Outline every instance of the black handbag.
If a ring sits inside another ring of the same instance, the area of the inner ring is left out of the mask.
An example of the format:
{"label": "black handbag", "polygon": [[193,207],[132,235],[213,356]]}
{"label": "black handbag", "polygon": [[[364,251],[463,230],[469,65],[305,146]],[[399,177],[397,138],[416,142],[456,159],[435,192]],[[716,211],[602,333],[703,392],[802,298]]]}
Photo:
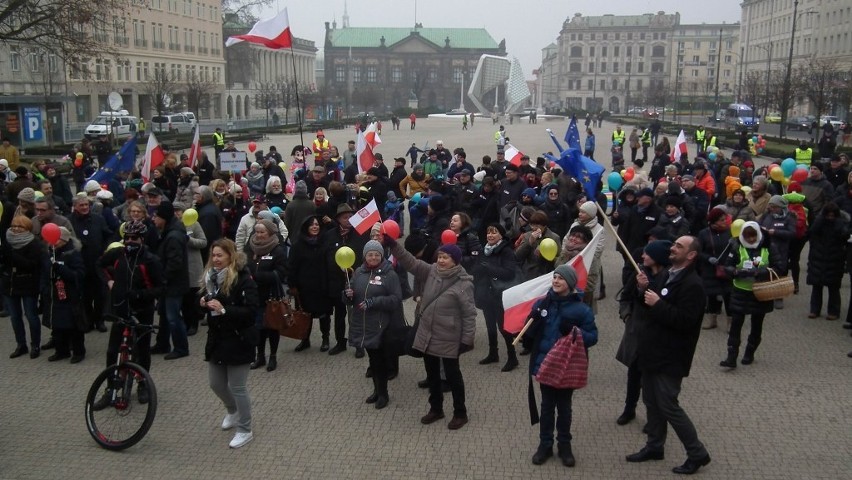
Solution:
{"label": "black handbag", "polygon": [[408,355],[417,358],[422,358],[424,354],[420,351],[413,348],[422,313],[425,309],[458,281],[458,279],[453,280],[444,290],[424,304],[420,301],[415,310],[415,320],[413,325],[408,325],[404,319],[404,325],[393,330],[397,330],[392,335],[392,340],[396,346],[391,348],[398,352],[399,356]]}

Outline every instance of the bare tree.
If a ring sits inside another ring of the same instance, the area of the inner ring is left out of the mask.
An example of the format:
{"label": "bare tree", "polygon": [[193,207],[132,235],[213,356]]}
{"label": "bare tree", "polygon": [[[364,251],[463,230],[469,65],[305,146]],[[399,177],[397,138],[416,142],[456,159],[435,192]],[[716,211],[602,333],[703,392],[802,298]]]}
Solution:
{"label": "bare tree", "polygon": [[818,120],[823,113],[827,111],[827,106],[834,97],[835,79],[839,77],[841,73],[835,61],[812,58],[806,63],[799,65],[793,76],[792,85],[797,94],[809,99],[815,116]]}
{"label": "bare tree", "polygon": [[179,91],[179,86],[174,76],[163,68],[155,69],[143,83],[142,88],[143,92],[149,96],[152,109],[157,112],[157,115],[161,115],[170,108],[174,94]]}
{"label": "bare tree", "polygon": [[197,74],[188,72],[184,86],[184,93],[187,105],[189,111],[194,112],[199,116],[201,111],[209,108],[210,94],[216,89],[216,84],[209,78],[203,78]]}
{"label": "bare tree", "polygon": [[278,77],[278,81],[276,83],[277,90],[280,101],[279,105],[284,111],[284,125],[289,124],[289,110],[296,105],[297,84],[295,80],[282,75]]}

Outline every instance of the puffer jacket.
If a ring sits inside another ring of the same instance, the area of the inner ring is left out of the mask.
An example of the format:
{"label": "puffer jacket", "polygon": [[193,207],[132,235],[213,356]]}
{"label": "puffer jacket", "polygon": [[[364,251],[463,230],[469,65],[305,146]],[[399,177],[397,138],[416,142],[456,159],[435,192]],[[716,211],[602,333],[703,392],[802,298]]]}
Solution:
{"label": "puffer jacket", "polygon": [[472,270],[478,259],[481,251],[481,245],[478,237],[473,229],[474,228],[467,228],[458,234],[456,245],[462,250],[462,260],[461,264],[467,272],[472,274],[474,270]]}
{"label": "puffer jacket", "polygon": [[845,271],[845,265],[847,241],[850,233],[850,216],[842,210],[835,221],[826,221],[822,214],[818,215],[808,231],[810,246],[807,265],[808,266],[807,285],[840,285]]}
{"label": "puffer jacket", "polygon": [[476,320],[476,309],[474,303],[472,277],[459,265],[448,271],[438,271],[437,265],[432,265],[417,259],[403,248],[401,244],[396,243],[391,246],[391,251],[403,268],[414,276],[416,282],[423,285],[421,305],[425,307],[420,316],[413,348],[428,355],[445,358],[459,358],[461,344],[472,347],[474,343]]}
{"label": "puffer jacket", "polygon": [[[764,233],[769,239],[775,248],[779,258],[779,265],[780,269],[777,273],[782,276],[786,274],[788,269],[788,255],[790,242],[795,238],[796,228],[796,217],[785,208],[781,216],[777,217],[768,211],[760,218],[758,222],[761,227],[767,233]],[[772,235],[767,234],[769,230],[773,231]]]}
{"label": "puffer jacket", "polygon": [[[219,300],[225,309],[226,313],[222,315],[212,315],[211,311],[207,312],[208,334],[205,350],[205,361],[213,362],[220,365],[241,365],[251,363],[255,356],[255,348],[258,338],[258,331],[255,327],[255,313],[259,307],[259,299],[256,285],[248,269],[245,265],[245,259],[242,254],[238,254],[237,266],[239,270],[238,277],[228,294],[220,292],[213,297]],[[206,289],[202,289],[202,295],[206,293]]]}
{"label": "puffer jacket", "polygon": [[[351,312],[349,316],[349,344],[358,348],[376,349],[380,348],[384,331],[392,324],[399,325],[403,324],[402,311],[402,295],[400,282],[390,262],[384,259],[376,269],[370,269],[363,265],[356,269],[350,283],[353,293],[353,299],[347,298],[344,292],[343,301],[352,305]],[[366,310],[359,307],[364,302],[368,302]]]}

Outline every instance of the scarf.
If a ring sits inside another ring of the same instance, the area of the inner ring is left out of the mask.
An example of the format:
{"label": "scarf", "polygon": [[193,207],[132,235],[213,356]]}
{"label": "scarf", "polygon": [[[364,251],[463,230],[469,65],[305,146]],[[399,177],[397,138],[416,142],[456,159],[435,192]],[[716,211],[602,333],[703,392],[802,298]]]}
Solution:
{"label": "scarf", "polygon": [[500,239],[496,244],[492,245],[486,244],[484,247],[484,255],[486,256],[490,256],[494,250],[498,247],[503,243],[504,243],[504,240]]}
{"label": "scarf", "polygon": [[462,265],[457,265],[445,270],[436,269],[438,277],[442,279],[447,279],[455,277],[464,272]]}
{"label": "scarf", "polygon": [[255,173],[250,170],[246,172],[245,176],[246,180],[250,182],[251,183],[255,182],[259,179],[263,178],[264,174],[262,170],[260,170],[256,173]]}
{"label": "scarf", "polygon": [[565,259],[570,260],[572,259],[582,252],[586,245],[582,245],[572,246],[569,243],[564,249],[565,255]]}
{"label": "scarf", "polygon": [[8,242],[13,249],[18,250],[24,247],[34,240],[34,234],[28,231],[19,233],[15,233],[9,228],[6,233],[6,238]]}
{"label": "scarf", "polygon": [[261,242],[258,240],[256,235],[252,235],[249,241],[249,244],[256,257],[257,256],[262,256],[266,255],[274,249],[279,243],[278,235],[277,234],[273,235],[269,235],[269,238],[265,242]]}
{"label": "scarf", "polygon": [[224,284],[227,271],[227,269],[216,270],[216,269],[211,267],[208,273],[205,278],[205,283],[206,291],[214,295],[218,293],[222,285]]}

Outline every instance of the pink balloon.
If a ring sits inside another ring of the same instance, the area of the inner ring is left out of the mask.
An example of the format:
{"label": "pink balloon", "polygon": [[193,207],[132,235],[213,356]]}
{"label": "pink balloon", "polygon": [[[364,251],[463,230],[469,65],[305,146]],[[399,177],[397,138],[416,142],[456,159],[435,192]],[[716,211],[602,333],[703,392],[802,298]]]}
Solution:
{"label": "pink balloon", "polygon": [[257,148],[257,144],[253,141],[248,143],[248,150],[252,153],[254,153]]}
{"label": "pink balloon", "polygon": [[400,238],[400,228],[397,222],[389,219],[382,222],[381,232],[395,240]]}
{"label": "pink balloon", "polygon": [[49,245],[54,246],[59,242],[61,233],[58,226],[52,223],[47,223],[42,227],[41,232],[42,237]]}
{"label": "pink balloon", "polygon": [[442,232],[441,237],[441,244],[444,245],[456,244],[457,240],[456,234],[451,230],[447,229]]}

